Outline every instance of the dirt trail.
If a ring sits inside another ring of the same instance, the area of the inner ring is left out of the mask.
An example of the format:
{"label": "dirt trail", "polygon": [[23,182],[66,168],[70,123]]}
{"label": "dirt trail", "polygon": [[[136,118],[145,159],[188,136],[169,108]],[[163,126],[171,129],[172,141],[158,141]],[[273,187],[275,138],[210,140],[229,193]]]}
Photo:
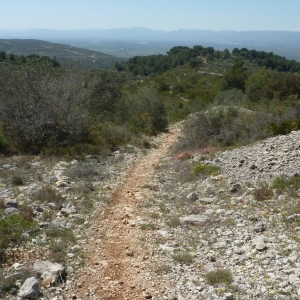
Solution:
{"label": "dirt trail", "polygon": [[104,211],[99,212],[99,216],[94,222],[91,229],[90,241],[86,251],[87,263],[77,276],[77,285],[79,289],[75,292],[77,299],[125,300],[144,299],[154,299],[155,291],[159,291],[163,288],[156,283],[149,280],[149,275],[147,275],[151,267],[151,260],[153,253],[150,247],[141,243],[141,238],[145,237],[146,231],[141,230],[138,223],[138,219],[143,216],[143,204],[147,197],[146,193],[147,189],[141,187],[146,184],[148,178],[153,172],[153,167],[167,152],[169,146],[173,144],[178,137],[178,132],[174,131],[163,138],[159,147],[152,150],[135,165],[124,180],[120,187],[113,194],[113,204]]}

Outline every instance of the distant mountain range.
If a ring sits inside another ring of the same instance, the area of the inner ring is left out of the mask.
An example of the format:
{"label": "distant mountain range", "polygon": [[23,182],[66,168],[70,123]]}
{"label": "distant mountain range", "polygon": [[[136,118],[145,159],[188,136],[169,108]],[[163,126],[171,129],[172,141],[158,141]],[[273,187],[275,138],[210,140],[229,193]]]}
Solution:
{"label": "distant mountain range", "polygon": [[59,30],[37,29],[10,30],[6,29],[0,29],[0,38],[17,38],[53,40],[110,40],[137,41],[183,41],[196,42],[239,43],[246,43],[250,42],[265,45],[269,43],[282,43],[286,42],[295,44],[300,46],[300,32],[288,31],[223,31],[201,30],[185,30],[181,29],[176,31],[171,31],[153,30],[146,28],[135,27],[131,28],[101,29],[71,30]]}
{"label": "distant mountain range", "polygon": [[231,50],[236,47],[241,48],[255,49],[268,52],[272,51],[280,55],[285,56],[290,59],[295,59],[300,61],[300,32],[288,31],[223,31],[201,30],[183,30],[171,31],[153,30],[146,28],[135,27],[133,28],[100,29],[72,30],[60,30],[30,29],[16,30],[0,29],[0,38],[5,39],[37,39],[46,40],[52,42],[72,44],[74,45],[79,44],[83,47],[88,44],[91,49],[91,44],[101,41],[145,42],[150,43],[163,43],[174,46],[181,45],[185,45],[190,46],[195,45],[212,46],[218,49],[223,49],[227,48]]}

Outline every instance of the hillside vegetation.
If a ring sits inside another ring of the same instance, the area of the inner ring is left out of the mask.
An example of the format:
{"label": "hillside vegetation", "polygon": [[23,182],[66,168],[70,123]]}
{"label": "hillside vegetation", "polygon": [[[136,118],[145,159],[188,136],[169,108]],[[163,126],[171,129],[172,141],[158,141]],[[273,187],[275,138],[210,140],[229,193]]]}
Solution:
{"label": "hillside vegetation", "polygon": [[131,74],[131,82],[126,89],[132,91],[142,86],[148,86],[154,83],[163,98],[169,121],[173,122],[184,118],[193,112],[198,114],[186,123],[187,140],[182,143],[182,147],[204,147],[208,145],[217,145],[228,146],[244,144],[273,135],[290,133],[290,131],[299,129],[300,63],[273,54],[260,51],[235,48],[231,53],[229,50],[217,51],[212,47],[195,46],[191,48],[183,46],[171,48],[167,55],[154,55],[146,57],[134,57],[121,64],[117,63],[115,67],[122,73]]}
{"label": "hillside vegetation", "polygon": [[194,117],[186,122],[186,136],[179,147],[234,146],[244,144],[274,135],[287,133],[299,129],[300,123],[300,63],[269,53],[244,48],[240,49],[217,51],[212,47],[195,46],[191,48],[183,46],[171,48],[167,55],[154,55],[146,57],[134,57],[123,63],[115,62],[115,68],[103,71],[93,69],[87,71],[77,65],[65,65],[57,60],[36,55],[22,56],[0,52],[1,92],[1,152],[6,153],[26,152],[35,153],[58,153],[76,155],[83,152],[107,152],[123,144],[132,143],[148,145],[145,139],[147,135],[152,135],[167,130],[168,122],[179,121],[194,113]]}
{"label": "hillside vegetation", "polygon": [[142,141],[141,134],[154,134],[167,128],[166,114],[160,96],[154,88],[144,88],[134,95],[123,95],[121,89],[125,81],[125,76],[112,70],[101,71],[94,69],[87,71],[76,66],[61,64],[52,59],[35,55],[18,57],[12,54],[8,56],[2,51],[0,55],[1,60],[0,67],[0,111],[1,129],[0,148],[3,153],[50,153],[78,155],[82,152],[98,153],[113,150],[116,146],[134,142]]}
{"label": "hillside vegetation", "polygon": [[72,46],[63,44],[53,43],[48,42],[40,40],[30,39],[0,39],[0,51],[4,51],[7,53],[22,56],[27,56],[33,54],[41,56],[48,56],[52,58],[55,58],[61,62],[73,64],[75,63],[80,65],[88,69],[95,68],[100,69],[104,69],[112,67],[115,63],[123,60],[123,59],[102,53],[98,51],[93,51]]}

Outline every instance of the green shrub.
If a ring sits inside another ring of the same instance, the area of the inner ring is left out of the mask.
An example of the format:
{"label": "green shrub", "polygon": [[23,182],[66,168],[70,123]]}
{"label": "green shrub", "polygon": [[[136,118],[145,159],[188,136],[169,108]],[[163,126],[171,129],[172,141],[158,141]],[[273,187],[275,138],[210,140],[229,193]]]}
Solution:
{"label": "green shrub", "polygon": [[298,120],[284,120],[279,124],[272,124],[270,127],[270,128],[274,135],[284,135],[290,133],[291,131],[298,130],[300,129],[300,119],[296,119]]}
{"label": "green shrub", "polygon": [[222,283],[229,284],[231,283],[233,279],[232,274],[230,270],[222,269],[216,269],[216,270],[209,272],[205,275],[206,280],[208,284],[213,285],[221,284]]}
{"label": "green shrub", "polygon": [[174,261],[182,264],[188,264],[192,263],[193,259],[193,257],[189,252],[185,251],[186,252],[181,252],[177,254],[173,255],[173,257]]}
{"label": "green shrub", "polygon": [[163,265],[156,267],[154,271],[155,271],[155,273],[159,275],[162,274],[166,274],[171,272],[171,268],[170,266],[165,264],[166,265]]}
{"label": "green shrub", "polygon": [[272,188],[279,190],[283,190],[292,189],[292,188],[297,190],[300,189],[300,176],[294,176],[288,179],[283,175],[276,177],[273,181],[271,185]]}
{"label": "green shrub", "polygon": [[49,240],[49,245],[51,253],[52,260],[58,262],[65,262],[67,257],[66,255],[67,253],[67,249],[69,249],[70,245],[71,244],[75,243],[76,240],[72,230],[69,228],[60,228],[56,226],[50,226],[46,231],[46,235]]}
{"label": "green shrub", "polygon": [[0,198],[0,210],[4,210],[5,206],[5,202],[4,199]]}
{"label": "green shrub", "polygon": [[168,126],[168,121],[166,116],[166,112],[161,95],[157,91],[154,87],[143,87],[134,94],[128,95],[121,104],[119,109],[120,113],[120,119],[123,124],[125,123],[131,131],[135,133],[156,134],[163,131],[166,131]]}
{"label": "green shrub", "polygon": [[179,226],[180,226],[181,222],[180,224],[180,220],[178,216],[174,216],[172,217],[167,221],[167,225],[173,228],[175,228]]}
{"label": "green shrub", "polygon": [[10,242],[17,243],[25,239],[24,233],[28,233],[30,236],[35,235],[39,228],[37,224],[33,220],[29,220],[21,215],[13,214],[14,215],[10,215],[3,217],[0,221],[0,247],[2,248],[6,248]]}
{"label": "green shrub", "polygon": [[60,228],[56,226],[52,226],[46,229],[46,236],[51,239],[60,239],[61,241],[70,242],[72,243],[75,242],[75,237],[72,230],[69,228]]}
{"label": "green shrub", "polygon": [[252,112],[236,106],[232,107],[228,106],[219,106],[206,111],[202,111],[192,115],[187,121],[182,131],[181,137],[177,146],[177,150],[193,148],[203,148],[213,146],[225,147],[245,144],[271,136],[269,125],[271,121],[271,116],[263,111]]}
{"label": "green shrub", "polygon": [[217,175],[220,170],[220,167],[212,165],[197,165],[193,170],[194,175],[198,176],[205,177],[213,175]]}
{"label": "green shrub", "polygon": [[155,224],[151,223],[144,223],[140,225],[141,230],[156,230],[157,228],[157,226]]}
{"label": "green shrub", "polygon": [[96,125],[90,127],[89,132],[89,137],[88,141],[92,144],[101,145],[102,148],[107,148],[113,151],[117,149],[119,146],[128,144],[132,140],[132,135],[129,131],[125,126],[120,126],[115,123],[111,122],[103,122],[103,123]]}
{"label": "green shrub", "polygon": [[68,244],[59,240],[53,240],[55,241],[51,241],[49,245],[51,252],[51,254],[50,254],[53,261],[57,262],[64,263],[66,262],[67,256],[66,257],[67,252]]}
{"label": "green shrub", "polygon": [[281,175],[281,176],[276,177],[273,181],[271,185],[272,188],[274,189],[283,190],[290,186],[290,182],[285,176]]}
{"label": "green shrub", "polygon": [[2,272],[0,269],[0,296],[5,296],[11,289],[19,287],[17,286],[17,282],[18,276],[16,275],[8,275],[8,276]]}

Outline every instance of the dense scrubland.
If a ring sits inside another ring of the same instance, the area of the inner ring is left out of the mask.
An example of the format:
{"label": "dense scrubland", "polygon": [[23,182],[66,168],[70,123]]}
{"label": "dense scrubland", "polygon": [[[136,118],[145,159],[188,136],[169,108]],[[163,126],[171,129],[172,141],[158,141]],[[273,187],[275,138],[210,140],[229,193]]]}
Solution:
{"label": "dense scrubland", "polygon": [[191,48],[183,46],[171,48],[167,55],[154,55],[146,57],[134,57],[123,63],[116,63],[115,68],[102,71],[94,69],[87,70],[75,65],[60,64],[57,60],[35,55],[26,56],[17,56],[13,54],[0,53],[1,91],[1,151],[6,154],[11,153],[49,153],[77,155],[83,152],[109,151],[122,144],[133,143],[147,144],[145,136],[156,134],[167,129],[168,123],[186,118],[189,114],[197,112],[197,118],[187,123],[186,127],[189,132],[191,146],[202,146],[216,142],[226,146],[245,143],[276,134],[284,134],[299,128],[300,63],[273,54],[244,48],[240,49],[217,51],[212,47],[195,46]]}

